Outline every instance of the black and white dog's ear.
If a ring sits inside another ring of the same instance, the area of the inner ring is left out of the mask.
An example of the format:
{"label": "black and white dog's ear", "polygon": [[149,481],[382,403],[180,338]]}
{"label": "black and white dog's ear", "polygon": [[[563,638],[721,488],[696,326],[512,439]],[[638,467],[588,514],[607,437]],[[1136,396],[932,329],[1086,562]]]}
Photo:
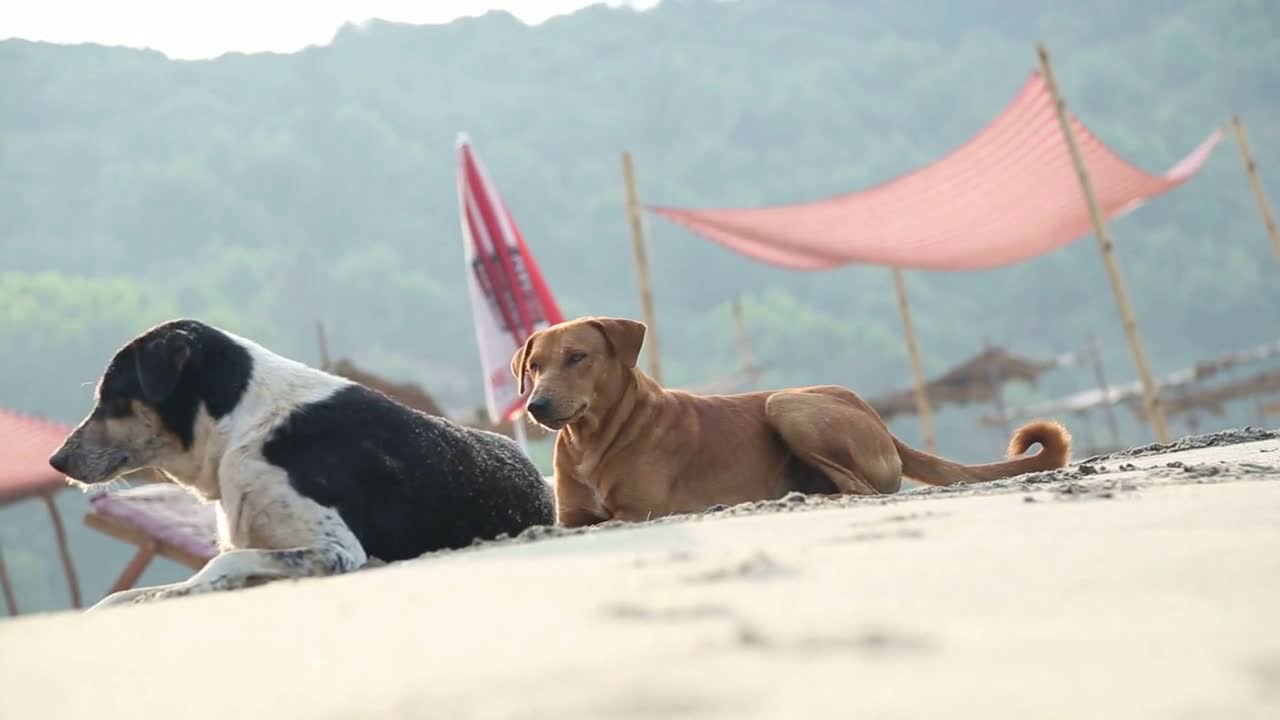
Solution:
{"label": "black and white dog's ear", "polygon": [[193,352],[193,337],[187,332],[180,330],[173,330],[142,345],[136,354],[138,375],[144,397],[152,403],[158,403],[168,397],[177,386]]}

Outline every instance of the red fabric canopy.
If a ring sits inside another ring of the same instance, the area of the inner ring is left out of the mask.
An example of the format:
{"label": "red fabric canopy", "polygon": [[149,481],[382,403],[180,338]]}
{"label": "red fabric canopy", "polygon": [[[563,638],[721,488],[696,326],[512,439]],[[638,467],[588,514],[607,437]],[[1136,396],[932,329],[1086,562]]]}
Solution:
{"label": "red fabric canopy", "polygon": [[31,417],[0,409],[0,507],[34,496],[47,493],[67,487],[66,479],[49,465],[48,458],[60,445],[72,428],[59,423]]}
{"label": "red fabric canopy", "polygon": [[[650,205],[647,209],[736,251],[766,263],[797,270],[824,270],[853,262],[940,271],[976,270],[1011,264],[1051,252],[1089,233],[1093,227],[1047,87],[1039,73],[1033,74],[1015,99],[994,121],[965,144],[931,165],[872,188],[815,202],[751,209],[685,209]],[[1071,121],[1102,210],[1111,219],[1127,213],[1148,199],[1170,191],[1190,179],[1204,164],[1223,135],[1217,131],[1163,175],[1151,175],[1120,158],[1071,115]]]}

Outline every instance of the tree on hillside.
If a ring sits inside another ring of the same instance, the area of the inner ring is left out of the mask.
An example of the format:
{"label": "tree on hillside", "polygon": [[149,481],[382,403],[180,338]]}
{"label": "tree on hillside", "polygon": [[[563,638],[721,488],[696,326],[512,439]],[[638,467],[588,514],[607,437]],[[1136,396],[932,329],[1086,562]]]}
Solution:
{"label": "tree on hillside", "polygon": [[[1280,104],[1269,90],[1279,84],[1277,10],[1264,0],[1122,4],[924,0],[920,3],[668,0],[650,12],[595,7],[530,28],[502,12],[428,28],[376,22],[340,30],[330,45],[288,55],[228,55],[213,61],[176,62],[150,51],[0,42],[0,84],[5,90],[0,149],[0,368],[29,380],[5,390],[0,402],[72,420],[83,409],[84,389],[114,348],[153,321],[178,313],[211,319],[303,360],[314,360],[313,323],[325,319],[337,351],[426,386],[450,408],[474,408],[481,389],[463,279],[453,170],[453,137],[463,129],[475,139],[567,312],[639,315],[622,206],[617,153],[634,153],[645,200],[692,206],[751,205],[805,200],[864,187],[928,163],[969,137],[1003,107],[1033,68],[1033,41],[1048,41],[1071,106],[1103,140],[1146,168],[1159,171],[1235,111],[1248,119],[1263,180],[1280,189]],[[877,267],[808,274],[770,269],[653,219],[651,256],[667,380],[693,385],[736,365],[736,342],[724,305],[741,292],[747,298],[748,322],[773,385],[843,382],[869,395],[909,381],[888,273]],[[1233,149],[1223,148],[1193,183],[1114,224],[1120,259],[1157,372],[1168,371],[1218,349],[1246,346],[1275,335],[1280,281]],[[1035,357],[1078,347],[1090,331],[1102,336],[1114,377],[1129,377],[1131,368],[1094,248],[1082,243],[1024,265],[975,274],[910,274],[926,370],[934,374],[989,339]],[[965,420],[941,435],[942,449],[961,457],[986,458],[1001,445]],[[1074,389],[1084,381],[1069,374],[1047,379],[1040,393]]]}

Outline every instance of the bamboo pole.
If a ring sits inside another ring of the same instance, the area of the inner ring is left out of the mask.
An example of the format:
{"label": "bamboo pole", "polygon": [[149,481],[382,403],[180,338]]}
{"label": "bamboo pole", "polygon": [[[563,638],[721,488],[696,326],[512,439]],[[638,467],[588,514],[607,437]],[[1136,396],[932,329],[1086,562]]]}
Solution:
{"label": "bamboo pole", "polygon": [[1088,350],[1094,375],[1100,391],[1103,395],[1103,410],[1114,447],[1119,448],[1121,443],[1118,425],[1113,406],[1109,401],[1110,397],[1110,389],[1106,379],[1100,349],[1097,343],[1096,336],[1091,333],[1088,339]]}
{"label": "bamboo pole", "polygon": [[2,548],[0,548],[0,591],[3,595],[8,615],[11,617],[17,616],[19,612],[15,591],[8,573]]}
{"label": "bamboo pole", "polygon": [[1252,156],[1244,124],[1239,116],[1233,116],[1232,125],[1238,148],[1241,154],[1247,175],[1267,232],[1273,245],[1278,261],[1280,261],[1280,231],[1277,226],[1256,169],[1256,164]]}
{"label": "bamboo pole", "polygon": [[73,564],[63,521],[52,493],[43,495],[55,533],[55,537],[61,561],[68,586],[72,607],[79,610],[82,606],[80,589],[76,571]]}
{"label": "bamboo pole", "polygon": [[320,365],[320,369],[327,371],[330,369],[330,357],[325,327],[323,321],[318,321],[316,326]]}
{"label": "bamboo pole", "polygon": [[644,232],[635,179],[634,166],[630,152],[622,152],[622,167],[626,197],[626,206],[634,254],[634,259],[644,318],[647,329],[645,343],[647,350],[649,374],[661,385],[661,373],[657,332],[646,252]]}
{"label": "bamboo pole", "polygon": [[[1003,380],[992,365],[988,365],[987,372],[987,379],[992,391],[992,401],[1005,433],[1005,437],[1012,436],[1012,429],[1009,416],[1003,400]],[[984,351],[992,348],[989,339],[983,339],[983,345]]]}
{"label": "bamboo pole", "polygon": [[741,371],[749,386],[749,389],[754,390],[759,380],[760,370],[755,362],[750,343],[750,338],[746,328],[744,313],[740,296],[736,296],[732,304],[731,309],[738,341],[741,366]]}
{"label": "bamboo pole", "polygon": [[1263,405],[1260,411],[1264,420],[1263,423],[1265,426],[1265,418],[1274,415],[1280,415],[1280,402],[1276,402],[1274,403],[1267,403]]}
{"label": "bamboo pole", "polygon": [[1076,413],[1077,417],[1082,421],[1076,427],[1082,426],[1087,434],[1087,447],[1090,454],[1099,454],[1099,446],[1096,440],[1096,435],[1092,419],[1092,414],[1087,411],[1081,411]]}
{"label": "bamboo pole", "polygon": [[511,420],[514,439],[520,449],[526,457],[530,457],[530,453],[525,424],[527,421],[523,412],[514,416]]}
{"label": "bamboo pole", "polygon": [[898,305],[903,325],[906,343],[912,371],[915,399],[923,437],[927,452],[937,454],[936,440],[932,413],[927,396],[923,371],[910,314],[904,278],[901,270],[894,266],[892,270]]}
{"label": "bamboo pole", "polygon": [[1063,136],[1072,159],[1088,209],[1125,332],[1143,388],[1144,404],[1157,441],[1168,444],[1170,437],[1167,422],[1161,405],[1159,389],[1154,380],[1144,346],[1139,336],[1133,310],[1113,253],[1113,247],[1102,212],[1098,204],[1086,164],[1078,146],[1067,113],[1066,105],[1054,77],[1047,48],[1042,44],[1037,44],[1037,52],[1041,73],[1052,96]]}

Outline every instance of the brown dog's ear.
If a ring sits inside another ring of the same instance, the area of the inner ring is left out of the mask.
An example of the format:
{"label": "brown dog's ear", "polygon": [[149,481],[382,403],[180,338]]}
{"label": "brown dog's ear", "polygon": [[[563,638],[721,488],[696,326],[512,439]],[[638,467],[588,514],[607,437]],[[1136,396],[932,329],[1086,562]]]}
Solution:
{"label": "brown dog's ear", "polygon": [[511,364],[511,370],[518,382],[518,394],[522,397],[525,393],[525,379],[527,371],[527,360],[531,350],[534,340],[539,333],[535,331],[526,341],[523,347],[517,350],[512,359]]}
{"label": "brown dog's ear", "polygon": [[594,318],[589,321],[602,332],[614,353],[625,367],[632,368],[636,367],[639,355],[647,328],[643,322],[620,318]]}

